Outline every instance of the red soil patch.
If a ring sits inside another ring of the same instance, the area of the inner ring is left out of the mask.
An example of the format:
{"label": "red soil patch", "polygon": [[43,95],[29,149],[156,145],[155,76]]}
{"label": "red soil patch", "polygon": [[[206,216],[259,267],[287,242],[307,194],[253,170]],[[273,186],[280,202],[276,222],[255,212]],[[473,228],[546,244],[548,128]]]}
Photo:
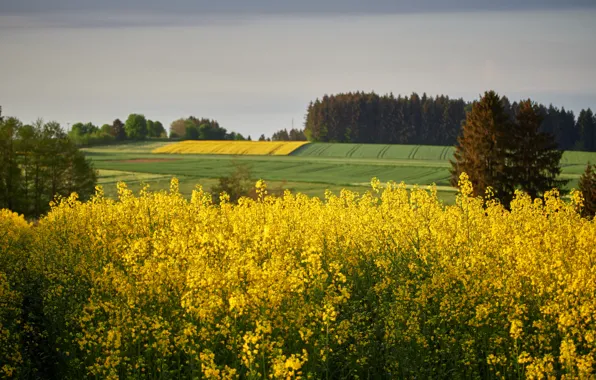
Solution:
{"label": "red soil patch", "polygon": [[118,162],[127,163],[153,163],[158,162],[173,161],[180,160],[177,158],[166,158],[146,159],[140,158],[138,159],[119,160]]}

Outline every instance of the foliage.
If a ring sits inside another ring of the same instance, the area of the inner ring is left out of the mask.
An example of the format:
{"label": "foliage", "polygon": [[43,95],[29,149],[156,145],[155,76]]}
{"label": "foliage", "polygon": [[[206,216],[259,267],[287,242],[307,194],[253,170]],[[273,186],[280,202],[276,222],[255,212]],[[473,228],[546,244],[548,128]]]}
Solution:
{"label": "foliage", "polygon": [[106,134],[111,135],[112,131],[112,125],[108,124],[104,124],[100,129],[101,133],[102,133]]}
{"label": "foliage", "polygon": [[27,240],[26,236],[29,226],[22,216],[5,209],[0,209],[0,377],[5,378],[18,377],[24,374],[21,369],[25,366],[23,355],[23,346],[22,341],[24,337],[23,328],[23,293],[27,290],[22,287],[27,281],[23,276],[26,267],[26,252],[22,247]]}
{"label": "foliage", "polygon": [[[401,96],[395,97],[391,94],[381,96],[374,93],[357,92],[326,95],[309,104],[305,120],[305,135],[310,141],[323,142],[444,145],[455,145],[461,132],[461,125],[472,105],[462,99],[451,99],[447,96],[441,95],[435,97],[413,93],[409,96]],[[584,141],[593,141],[594,134],[589,134],[593,129],[583,127],[580,121],[576,122],[573,112],[551,106],[537,105],[543,120],[539,130],[553,135],[559,148],[565,150],[584,147]],[[512,103],[504,96],[503,101],[504,112],[513,117],[519,105],[518,101]]]}
{"label": "foliage", "polygon": [[490,186],[496,197],[503,200],[506,205],[515,188],[515,184],[511,183],[508,177],[510,173],[507,166],[508,152],[512,147],[511,134],[514,128],[513,124],[505,110],[501,97],[493,91],[489,91],[478,101],[473,103],[471,112],[467,114],[465,123],[455,149],[451,181],[452,185],[457,186],[460,175],[464,172],[468,173],[476,195],[484,195]]}
{"label": "foliage", "polygon": [[581,141],[578,144],[578,149],[586,151],[596,151],[596,115],[594,115],[591,109],[587,109],[580,112],[577,123],[579,132],[582,137]]}
{"label": "foliage", "polygon": [[285,129],[280,130],[274,133],[271,138],[272,141],[307,141],[306,134],[305,136],[304,130],[300,129],[296,129],[292,128],[289,132]]}
{"label": "foliage", "polygon": [[308,142],[275,142],[259,141],[255,142],[249,141],[184,141],[182,142],[174,143],[160,147],[154,150],[153,153],[184,154],[215,154],[238,155],[287,155]]}
{"label": "foliage", "polygon": [[18,189],[21,178],[21,172],[18,161],[17,156],[16,138],[18,133],[22,126],[19,120],[15,118],[0,119],[0,207],[12,209],[16,204],[15,195],[19,193]]}
{"label": "foliage", "polygon": [[[287,193],[280,197],[268,197],[266,184],[258,180],[255,200],[244,198],[237,203],[212,204],[211,196],[198,187],[189,202],[179,195],[175,179],[170,192],[133,194],[121,183],[117,202],[103,198],[101,192],[89,203],[67,198],[30,230],[28,269],[44,283],[38,294],[42,298],[46,332],[57,378],[267,378],[593,378],[596,353],[596,223],[580,217],[574,204],[566,204],[553,192],[540,201],[519,193],[508,211],[496,202],[472,197],[471,185],[462,174],[461,193],[455,206],[442,206],[434,191],[406,190],[403,185],[389,184],[383,190],[375,179],[369,192],[361,195],[347,191],[320,199]],[[12,224],[0,223],[3,232]]]}
{"label": "foliage", "polygon": [[220,127],[218,123],[214,120],[202,119],[198,119],[191,117],[186,120],[185,139],[190,140],[226,140],[228,136],[226,129]]}
{"label": "foliage", "polygon": [[242,134],[238,133],[232,131],[228,134],[226,139],[231,140],[241,141],[245,141],[246,139]]}
{"label": "foliage", "polygon": [[163,138],[167,137],[167,133],[161,122],[157,121],[147,120],[147,136],[151,138]]}
{"label": "foliage", "polygon": [[49,210],[49,203],[59,196],[65,196],[77,191],[84,200],[93,194],[96,181],[96,173],[90,163],[78,149],[71,139],[64,133],[59,124],[52,122],[44,123],[40,119],[33,125],[22,125],[16,118],[8,118],[0,123],[0,134],[2,138],[0,146],[0,158],[2,165],[0,172],[0,207],[9,209],[24,214],[29,217],[37,217]]}
{"label": "foliage", "polygon": [[138,114],[130,114],[125,123],[124,127],[126,134],[127,138],[133,140],[141,140],[147,137],[148,132],[147,127],[147,121],[144,115]]}
{"label": "foliage", "polygon": [[114,137],[116,141],[122,141],[126,139],[126,132],[124,128],[124,123],[119,119],[115,119],[112,124],[112,129],[111,133]]}
{"label": "foliage", "polygon": [[101,130],[90,122],[86,123],[84,123],[79,122],[74,124],[73,125],[70,132],[74,134],[75,135],[83,135],[95,133],[100,131]]}
{"label": "foliage", "polygon": [[528,100],[520,103],[516,108],[513,119],[507,111],[507,100],[501,97],[493,91],[487,91],[479,101],[475,102],[467,116],[455,150],[451,173],[451,184],[456,186],[461,173],[467,172],[478,196],[490,192],[505,205],[509,205],[516,189],[522,189],[535,198],[554,188],[563,186],[566,182],[557,179],[561,171],[560,162],[563,153],[558,150],[552,135],[539,131],[543,117],[537,105]]}
{"label": "foliage", "polygon": [[220,201],[224,200],[226,201],[235,203],[242,197],[249,197],[254,198],[256,193],[254,191],[254,180],[252,176],[251,167],[245,163],[241,163],[236,161],[232,163],[234,169],[232,173],[226,176],[221,176],[218,180],[218,184],[211,189],[211,193],[217,196]]}
{"label": "foliage", "polygon": [[415,93],[410,96],[395,98],[392,94],[381,96],[374,93],[364,93],[358,92],[325,96],[309,105],[306,116],[304,134],[310,141],[323,142],[335,142],[446,145],[453,145],[459,129],[459,124],[465,115],[464,109],[466,104],[462,99],[454,100],[444,96],[435,98],[424,95],[421,97]]}
{"label": "foliage", "polygon": [[151,138],[167,138],[167,134],[163,126],[160,121],[145,120],[144,115],[131,114],[127,120],[128,128],[120,119],[116,119],[110,124],[105,124],[99,129],[91,123],[75,123],[68,135],[76,145],[88,147],[102,145],[109,145],[115,142],[121,142],[127,140],[141,140],[146,137]]}
{"label": "foliage", "polygon": [[186,132],[186,120],[182,118],[176,120],[171,123],[170,128],[170,138],[180,138],[185,136]]}
{"label": "foliage", "polygon": [[217,121],[205,118],[198,118],[191,116],[186,119],[181,118],[171,123],[170,130],[170,138],[179,138],[187,140],[246,140],[240,133],[234,132],[228,133],[226,129],[221,127]]}
{"label": "foliage", "polygon": [[512,143],[511,151],[507,153],[508,161],[509,176],[518,189],[522,190],[533,198],[541,196],[547,191],[556,188],[562,188],[568,181],[557,179],[561,172],[560,162],[564,152],[557,149],[557,145],[552,134],[539,131],[544,118],[538,106],[529,100],[519,102],[515,115],[516,122],[509,138]]}
{"label": "foliage", "polygon": [[108,125],[104,125],[101,129],[90,122],[84,123],[79,122],[74,124],[68,133],[68,137],[72,140],[75,145],[82,146],[103,145],[115,141],[114,137],[111,130]]}
{"label": "foliage", "polygon": [[587,217],[593,218],[596,214],[596,165],[592,165],[588,163],[586,167],[585,171],[580,178],[579,183],[579,190],[581,191],[583,198],[583,205],[582,214]]}

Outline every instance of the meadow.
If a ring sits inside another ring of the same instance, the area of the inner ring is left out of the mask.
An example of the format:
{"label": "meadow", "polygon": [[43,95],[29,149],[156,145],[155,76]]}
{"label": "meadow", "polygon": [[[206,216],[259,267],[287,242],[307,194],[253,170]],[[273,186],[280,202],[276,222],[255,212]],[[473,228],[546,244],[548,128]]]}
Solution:
{"label": "meadow", "polygon": [[[197,183],[208,189],[217,182],[217,178],[232,173],[237,163],[248,164],[255,179],[266,179],[272,188],[285,188],[312,196],[323,197],[326,189],[337,193],[343,188],[361,192],[366,190],[368,183],[373,176],[384,182],[390,181],[403,182],[410,187],[437,184],[439,198],[448,203],[454,203],[456,190],[450,186],[450,160],[454,148],[438,146],[365,144],[345,144],[313,143],[299,146],[287,156],[200,154],[171,154],[154,152],[167,150],[170,142],[143,142],[84,149],[86,154],[93,161],[100,174],[99,181],[105,188],[106,194],[112,197],[116,196],[116,183],[123,178],[136,191],[148,183],[153,190],[168,189],[171,176],[179,178],[181,193],[188,197]],[[570,180],[568,188],[574,188],[588,161],[596,162],[596,153],[576,152],[565,152],[562,161],[562,178]]]}

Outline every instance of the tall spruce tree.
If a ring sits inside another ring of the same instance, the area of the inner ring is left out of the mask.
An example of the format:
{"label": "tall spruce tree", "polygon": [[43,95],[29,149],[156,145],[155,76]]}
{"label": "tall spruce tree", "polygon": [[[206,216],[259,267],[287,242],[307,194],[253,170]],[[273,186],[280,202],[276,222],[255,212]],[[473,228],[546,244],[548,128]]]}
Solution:
{"label": "tall spruce tree", "polygon": [[592,111],[589,107],[586,111],[582,109],[578,117],[577,124],[577,128],[580,134],[580,149],[587,151],[596,151],[596,120]]}
{"label": "tall spruce tree", "polygon": [[460,175],[463,171],[467,173],[474,188],[475,195],[483,195],[488,187],[492,188],[495,196],[503,201],[507,200],[513,192],[514,188],[508,177],[510,173],[507,169],[507,152],[511,147],[511,138],[512,123],[504,107],[501,97],[495,91],[487,91],[479,101],[473,103],[471,111],[467,115],[455,150],[451,173],[452,174],[451,183],[456,187]]}
{"label": "tall spruce tree", "polygon": [[520,102],[517,106],[515,117],[516,122],[510,139],[513,143],[512,148],[508,153],[508,178],[514,182],[515,186],[535,198],[540,196],[545,192],[554,188],[559,188],[568,182],[557,179],[561,171],[560,162],[563,152],[558,149],[557,142],[552,134],[539,131],[544,117],[538,105],[528,99]]}

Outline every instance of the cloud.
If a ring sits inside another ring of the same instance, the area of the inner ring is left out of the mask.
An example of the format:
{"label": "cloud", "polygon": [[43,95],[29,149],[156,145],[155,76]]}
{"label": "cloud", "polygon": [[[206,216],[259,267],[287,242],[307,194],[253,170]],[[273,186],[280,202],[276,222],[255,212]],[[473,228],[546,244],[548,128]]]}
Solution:
{"label": "cloud", "polygon": [[131,11],[181,13],[299,13],[349,14],[351,13],[362,14],[419,12],[449,12],[499,10],[528,10],[551,9],[596,8],[595,0],[498,0],[456,0],[452,1],[438,0],[302,0],[174,0],[167,1],[159,0],[23,0],[16,1],[6,0],[0,0],[0,12],[26,12],[103,11]]}

